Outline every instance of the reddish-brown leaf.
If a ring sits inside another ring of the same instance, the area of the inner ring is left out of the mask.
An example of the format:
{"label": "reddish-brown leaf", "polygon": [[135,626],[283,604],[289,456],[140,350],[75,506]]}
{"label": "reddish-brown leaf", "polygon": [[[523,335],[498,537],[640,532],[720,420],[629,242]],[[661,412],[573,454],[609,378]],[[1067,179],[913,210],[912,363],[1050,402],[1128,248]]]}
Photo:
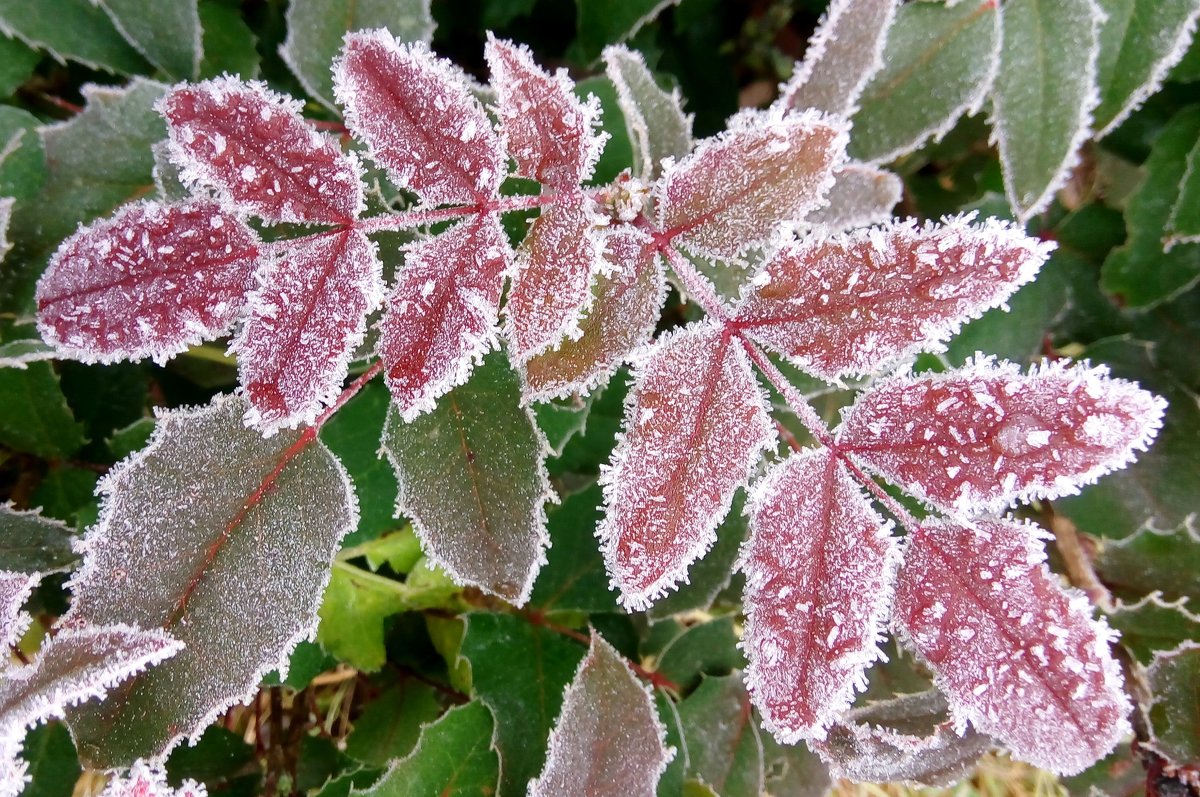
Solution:
{"label": "reddish-brown leaf", "polygon": [[483,214],[410,247],[381,323],[378,352],[386,367],[386,380],[404,419],[409,421],[433,407],[436,399],[465,380],[477,361],[496,344],[495,328],[503,279],[514,257],[503,229],[494,214]]}
{"label": "reddish-brown leaf", "polygon": [[92,363],[151,357],[161,363],[194,344],[224,334],[243,308],[259,253],[258,238],[240,219],[207,200],[175,205],[146,202],[126,206],[114,216],[82,229],[62,244],[52,258],[37,287],[38,326],[44,340],[67,356]]}
{"label": "reddish-brown leaf", "polygon": [[495,195],[506,173],[506,160],[501,143],[480,103],[472,96],[467,79],[458,67],[433,55],[425,43],[402,44],[384,30],[348,33],[342,53],[334,65],[335,96],[345,109],[346,125],[367,146],[372,158],[386,169],[398,186],[411,189],[430,205],[486,202]]}
{"label": "reddish-brown leaf", "polygon": [[803,738],[824,738],[827,727],[851,704],[856,690],[866,688],[865,671],[878,657],[899,554],[888,523],[875,511],[845,467],[826,448],[794,455],[778,465],[757,485],[748,505],[752,533],[739,565],[747,577],[745,596],[747,619],[743,644],[749,660],[746,682],[767,729],[782,743],[791,744]]}
{"label": "reddish-brown leaf", "polygon": [[562,68],[552,76],[537,66],[528,48],[489,35],[485,55],[492,73],[492,83],[497,95],[496,109],[507,151],[516,162],[518,174],[562,190],[571,190],[590,177],[608,135],[595,132],[600,110],[598,98],[592,95],[583,103],[573,93],[574,85]]}
{"label": "reddish-brown leaf", "polygon": [[737,324],[757,341],[787,356],[803,369],[828,380],[876,371],[885,363],[913,355],[920,350],[934,349],[957,332],[962,323],[1005,301],[1021,285],[1033,279],[1054,246],[1026,237],[1018,227],[993,220],[972,226],[969,215],[919,227],[910,220],[838,236],[787,243],[774,254],[757,275],[737,314]]}
{"label": "reddish-brown leaf", "polygon": [[862,395],[849,412],[840,434],[841,446],[860,461],[933,506],[962,514],[999,509],[1015,501],[1072,494],[1082,485],[1129,463],[1155,436],[1165,408],[1163,400],[1129,382],[1108,377],[1106,368],[1050,363],[1025,374],[1015,365],[982,359],[945,374],[893,378],[880,383]]}
{"label": "reddish-brown leaf", "polygon": [[250,314],[232,347],[237,354],[242,390],[251,407],[246,421],[266,431],[312,422],[323,407],[333,402],[341,389],[351,354],[364,338],[366,316],[383,301],[382,271],[373,245],[363,232],[347,230],[293,241],[276,258],[263,265],[257,276],[260,285],[250,298]]}
{"label": "reddish-brown leaf", "polygon": [[188,184],[212,189],[238,208],[271,221],[348,223],[365,209],[360,163],[343,152],[335,140],[315,130],[300,114],[301,103],[274,93],[259,82],[246,83],[228,76],[195,84],[180,84],[163,97],[158,107],[168,123],[171,158],[180,169],[180,177]]}
{"label": "reddish-brown leaf", "polygon": [[1075,774],[1107,754],[1128,731],[1129,702],[1123,691],[1120,669],[1108,647],[1114,636],[1105,623],[1092,620],[1090,604],[1080,592],[1066,593],[1044,563],[1045,555],[1032,527],[1012,520],[978,519],[971,528],[953,522],[929,521],[909,533],[904,565],[899,573],[893,620],[908,642],[934,670],[959,725],[967,723],[1005,743],[1017,757],[1060,774]]}
{"label": "reddish-brown leaf", "polygon": [[799,219],[821,202],[831,187],[833,169],[843,161],[846,141],[845,124],[816,112],[778,114],[744,112],[732,120],[728,133],[700,142],[694,153],[666,170],[655,194],[660,225],[677,243],[720,259],[731,258],[747,248],[768,241],[782,222]]}
{"label": "reddish-brown leaf", "polygon": [[714,322],[698,322],[663,338],[644,356],[626,405],[623,433],[609,466],[601,475],[607,511],[598,531],[612,583],[621,591],[620,602],[631,609],[644,609],[684,577],[689,566],[714,544],[716,528],[727,512],[736,489],[744,485],[761,451],[775,441],[774,429],[747,356],[739,342]]}
{"label": "reddish-brown leaf", "polygon": [[634,227],[623,225],[602,236],[604,265],[593,286],[594,298],[588,312],[579,322],[580,337],[563,340],[556,348],[533,356],[523,365],[527,397],[537,400],[544,400],[577,392],[587,392],[609,377],[632,351],[650,341],[666,294],[666,284],[661,258],[657,256],[652,237]]}

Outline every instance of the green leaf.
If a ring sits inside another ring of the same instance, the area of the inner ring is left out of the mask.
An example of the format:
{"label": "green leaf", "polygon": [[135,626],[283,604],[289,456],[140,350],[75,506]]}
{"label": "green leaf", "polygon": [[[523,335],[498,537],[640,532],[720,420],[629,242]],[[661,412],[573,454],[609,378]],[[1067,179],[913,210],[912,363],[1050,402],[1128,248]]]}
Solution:
{"label": "green leaf", "polygon": [[692,150],[691,117],[683,113],[681,96],[677,88],[669,93],[658,86],[639,52],[620,46],[606,48],[604,55],[607,76],[615,87],[630,144],[634,175],[645,180],[652,180],[661,175],[661,161],[668,156],[680,160]]}
{"label": "green leaf", "polygon": [[682,792],[688,761],[688,755],[684,741],[682,724],[675,704],[661,688],[654,693],[656,711],[666,730],[666,744],[676,752],[660,777],[657,792],[658,797],[678,797]]}
{"label": "green leaf", "polygon": [[0,97],[7,97],[11,95],[30,78],[41,57],[38,52],[15,38],[0,35]]}
{"label": "green leaf", "polygon": [[787,795],[791,797],[825,797],[830,791],[832,783],[828,768],[803,742],[792,745],[781,745],[768,734],[762,734],[765,764],[765,787],[767,792],[773,795]]}
{"label": "green leaf", "polygon": [[63,466],[51,468],[30,498],[30,505],[41,507],[43,515],[58,519],[81,528],[91,523],[97,515],[98,503],[94,493],[99,476],[95,471],[78,467]]}
{"label": "green leaf", "polygon": [[574,437],[585,432],[589,410],[597,394],[593,393],[586,396],[577,396],[536,403],[533,408],[537,423],[545,435],[550,449],[554,456],[560,456],[568,442]]}
{"label": "green leaf", "polygon": [[752,719],[750,703],[739,672],[725,677],[706,677],[696,691],[679,705],[679,713],[684,730],[689,759],[688,773],[724,797],[757,797],[762,793],[764,775],[763,752],[758,730]]}
{"label": "green leaf", "polygon": [[220,0],[200,0],[198,10],[202,33],[202,48],[203,54],[199,67],[199,77],[212,78],[226,73],[249,79],[259,77],[260,59],[257,49],[257,38],[245,21],[238,5]]}
{"label": "green leaf", "polygon": [[27,573],[67,571],[78,558],[72,548],[73,532],[60,521],[42,517],[39,513],[18,511],[12,508],[10,504],[0,504],[0,559],[5,570]]}
{"label": "green leaf", "polygon": [[677,5],[681,0],[622,0],[616,3],[605,0],[576,0],[576,45],[579,49],[581,59],[589,63],[597,59],[606,45],[624,42],[639,31],[641,27],[652,20],[668,6]]}
{"label": "green leaf", "polygon": [[1104,264],[1101,283],[1105,290],[1118,296],[1124,304],[1134,307],[1150,307],[1186,290],[1200,280],[1200,246],[1189,244],[1176,246],[1163,253],[1164,240],[1169,237],[1168,224],[1187,182],[1189,159],[1200,138],[1200,107],[1191,106],[1176,115],[1157,138],[1146,161],[1144,181],[1130,199],[1126,208],[1127,244],[1113,251]]}
{"label": "green leaf", "polygon": [[495,745],[501,760],[500,797],[524,797],[528,781],[539,773],[544,763],[548,736],[561,709],[566,685],[572,678],[585,652],[579,643],[544,627],[532,624],[512,615],[474,613],[469,615],[460,654],[471,663],[474,693],[491,709],[496,721]]}
{"label": "green leaf", "polygon": [[121,74],[136,74],[148,71],[149,65],[125,39],[104,12],[89,0],[0,0],[0,29],[5,35],[17,38],[29,46],[46,51],[57,60],[64,63],[69,59],[93,68]]}
{"label": "green leaf", "polygon": [[61,390],[58,377],[48,362],[34,362],[24,369],[0,368],[0,443],[10,448],[48,458],[65,458],[76,452],[85,442],[83,426],[76,422]]}
{"label": "green leaf", "polygon": [[1172,206],[1170,215],[1167,220],[1165,246],[1168,251],[1178,244],[1200,244],[1200,139],[1187,154],[1185,169],[1180,181],[1178,194]]}
{"label": "green leaf", "polygon": [[546,611],[565,611],[600,612],[617,610],[615,593],[611,591],[608,577],[595,535],[597,524],[603,513],[601,488],[594,484],[585,490],[568,496],[561,505],[549,513],[548,527],[551,544],[548,553],[548,561],[536,580],[530,603]]}
{"label": "green leaf", "polygon": [[395,573],[410,573],[423,556],[418,538],[409,526],[398,531],[345,549],[339,554],[339,559],[347,560],[359,557],[365,558],[372,572],[376,572],[386,563]]}
{"label": "green leaf", "polygon": [[377,379],[366,386],[330,419],[321,431],[321,439],[344,464],[362,501],[361,514],[357,529],[344,541],[348,547],[372,539],[401,525],[395,518],[396,481],[389,463],[379,456],[379,438],[390,406],[390,395],[385,385]]}
{"label": "green leaf", "polygon": [[35,728],[29,732],[24,741],[22,756],[28,763],[28,773],[32,781],[20,794],[24,797],[71,797],[76,783],[82,773],[69,732],[61,722],[54,722]]}
{"label": "green leaf", "polygon": [[[219,725],[214,725],[206,729],[195,745],[182,745],[174,750],[166,764],[169,783],[176,786],[188,778],[206,784],[212,794],[219,790],[222,795],[244,793],[238,787],[257,786],[260,775],[253,745],[248,744],[241,736]],[[259,794],[257,788],[249,794]]]}
{"label": "green leaf", "polygon": [[1147,525],[1125,539],[1102,541],[1094,563],[1105,584],[1120,594],[1137,598],[1157,590],[1165,600],[1173,601],[1189,597],[1192,606],[1200,605],[1200,538],[1190,518],[1171,530],[1161,531]]}
{"label": "green leaf", "polygon": [[583,432],[569,440],[560,456],[549,461],[548,468],[553,475],[564,479],[567,475],[584,477],[584,484],[590,484],[598,474],[600,465],[608,462],[615,444],[615,436],[622,426],[625,400],[628,390],[628,373],[621,369],[609,381],[608,385],[598,391],[588,415],[588,422]]}
{"label": "green leaf", "polygon": [[1119,795],[1134,795],[1143,793],[1146,785],[1146,771],[1140,760],[1134,761],[1131,745],[1120,744],[1112,753],[1083,772],[1075,776],[1060,778],[1059,783],[1065,788],[1068,797],[1115,797]]}
{"label": "green leaf", "polygon": [[155,422],[154,418],[142,418],[120,429],[116,430],[107,438],[106,443],[110,453],[116,462],[143,448],[148,442],[154,430]]}
{"label": "green leaf", "polygon": [[305,688],[320,674],[337,666],[337,660],[328,654],[315,642],[301,641],[287,658],[286,678],[280,678],[278,669],[263,676],[261,686],[285,686],[298,691]]}
{"label": "green leaf", "polygon": [[442,708],[435,691],[430,687],[410,678],[385,691],[372,701],[355,721],[353,730],[346,740],[346,754],[368,765],[383,767],[394,759],[406,756],[417,745],[422,726],[437,719]]}
{"label": "green leaf", "polygon": [[659,674],[679,687],[683,695],[689,693],[700,683],[702,676],[723,676],[746,666],[745,657],[737,646],[738,638],[733,626],[733,618],[725,617],[690,627],[666,646],[660,654],[656,669]]}
{"label": "green leaf", "polygon": [[46,177],[46,164],[41,140],[38,134],[39,122],[36,117],[22,110],[8,106],[0,106],[0,179],[0,195],[23,200],[36,196]]}
{"label": "green leaf", "polygon": [[938,3],[905,3],[898,10],[883,53],[884,66],[865,86],[853,122],[849,152],[855,159],[873,162],[887,162],[916,149],[929,138],[941,139],[962,115],[977,112],[992,83],[999,57],[1000,33],[999,16],[994,3],[970,1],[949,6]]}
{"label": "green leaf", "polygon": [[289,4],[286,17],[288,31],[287,38],[280,50],[280,55],[310,96],[330,108],[335,109],[331,63],[340,52],[345,34],[354,31],[385,27],[402,42],[431,41],[434,25],[430,10],[430,0],[293,0]]}
{"label": "green leaf", "polygon": [[409,516],[428,556],[460,583],[472,585],[519,605],[527,600],[535,577],[545,559],[546,537],[544,503],[552,497],[544,465],[546,445],[529,409],[521,405],[520,379],[502,352],[495,352],[474,370],[468,382],[440,398],[434,409],[405,424],[396,406],[391,404],[381,443],[399,482],[398,513]]}
{"label": "green leaf", "polygon": [[497,754],[492,748],[493,720],[486,706],[476,701],[450,710],[436,722],[425,728],[416,747],[408,757],[397,762],[374,787],[366,790],[353,790],[350,794],[368,797],[426,797],[431,794],[446,797],[487,797],[495,792],[498,774]]}
{"label": "green leaf", "polygon": [[733,576],[733,570],[740,547],[748,532],[748,519],[743,512],[745,497],[744,491],[739,490],[734,499],[729,512],[717,530],[717,541],[704,557],[692,566],[688,575],[688,582],[655,603],[648,612],[650,618],[659,619],[683,612],[708,610],[718,595],[729,586]]}
{"label": "green leaf", "polygon": [[1096,85],[1100,27],[1104,14],[1093,0],[1010,0],[1001,6],[1003,38],[999,68],[992,93],[995,129],[1009,202],[1021,222],[1046,209],[1078,160],[1078,150],[1089,133],[1093,110],[1099,99]]}
{"label": "green leaf", "polygon": [[1101,30],[1098,75],[1100,102],[1094,113],[1096,138],[1101,138],[1119,125],[1134,110],[1159,89],[1167,73],[1184,55],[1192,38],[1200,8],[1196,0],[1096,0],[1107,17]]}
{"label": "green leaf", "polygon": [[71,709],[67,715],[83,761],[93,767],[114,767],[169,751],[182,737],[200,732],[220,711],[251,696],[265,673],[284,664],[295,645],[312,633],[319,601],[339,539],[355,525],[357,505],[345,470],[319,441],[296,448],[302,433],[287,430],[266,440],[241,422],[247,403],[239,397],[222,396],[206,407],[161,414],[149,447],[111,470],[100,487],[106,496],[101,519],[86,535],[84,562],[72,581],[74,600],[64,623],[130,623],[146,628],[166,628],[187,646],[168,663],[135,677],[112,699]]}
{"label": "green leaf", "polygon": [[1131,652],[1138,661],[1148,666],[1153,660],[1155,652],[1172,650],[1188,640],[1200,638],[1200,617],[1187,611],[1187,601],[1182,599],[1169,603],[1161,599],[1160,593],[1154,592],[1132,605],[1120,605],[1107,614],[1108,624],[1121,633],[1120,644]]}
{"label": "green leaf", "polygon": [[1153,698],[1148,711],[1153,737],[1152,746],[1174,764],[1195,766],[1200,760],[1200,692],[1196,689],[1200,681],[1200,645],[1194,642],[1187,642],[1175,651],[1157,654],[1147,673],[1147,679]]}
{"label": "green leaf", "polygon": [[196,79],[201,57],[201,24],[196,0],[173,0],[166,2],[159,0],[94,0],[109,16],[114,26],[141,55],[172,79]]}

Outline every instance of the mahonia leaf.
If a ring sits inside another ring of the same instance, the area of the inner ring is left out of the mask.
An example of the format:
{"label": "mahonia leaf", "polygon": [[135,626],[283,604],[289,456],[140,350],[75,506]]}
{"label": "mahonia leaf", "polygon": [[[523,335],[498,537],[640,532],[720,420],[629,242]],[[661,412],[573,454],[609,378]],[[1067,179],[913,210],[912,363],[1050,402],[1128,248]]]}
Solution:
{"label": "mahonia leaf", "polygon": [[674,753],[665,744],[666,730],[658,718],[651,693],[636,677],[622,656],[593,630],[588,655],[582,662],[564,696],[562,711],[551,734],[545,767],[539,777],[529,784],[529,797],[555,797],[568,794],[586,794],[592,797],[654,796],[659,779]]}
{"label": "mahonia leaf", "polygon": [[743,644],[749,660],[746,678],[751,695],[762,716],[763,727],[787,745],[804,738],[824,738],[826,728],[850,705],[856,692],[866,689],[865,671],[878,657],[899,553],[888,524],[878,515],[842,463],[826,448],[792,456],[772,469],[756,487],[748,503],[751,532],[738,566],[747,576],[745,602],[747,617]]}
{"label": "mahonia leaf", "polygon": [[394,468],[399,486],[397,513],[409,517],[427,555],[458,583],[470,584],[518,605],[526,603],[549,544],[544,504],[553,497],[545,469],[546,443],[528,408],[521,406],[520,381],[501,353],[490,355],[474,372],[467,383],[444,395],[433,410],[408,423],[400,422],[400,408],[393,404],[383,434],[383,448]]}
{"label": "mahonia leaf", "polygon": [[1163,400],[1127,381],[1108,377],[1107,368],[1049,363],[1023,374],[1017,365],[978,359],[946,374],[896,377],[882,381],[863,394],[850,410],[840,432],[841,448],[931,505],[962,514],[1000,509],[1014,501],[1074,494],[1080,486],[1130,463],[1138,450],[1145,450],[1159,429],[1165,408]]}
{"label": "mahonia leaf", "polygon": [[633,173],[638,177],[647,180],[656,179],[661,173],[664,158],[684,158],[692,149],[692,115],[683,113],[681,97],[678,88],[669,93],[659,88],[640,53],[630,50],[623,46],[609,46],[603,52],[606,74],[615,86],[618,104],[623,114],[633,153]]}
{"label": "mahonia leaf", "polygon": [[755,340],[789,357],[801,368],[829,381],[845,375],[871,373],[886,363],[934,348],[957,332],[963,322],[1003,303],[1019,286],[1032,280],[1054,247],[1025,236],[1018,227],[991,219],[975,226],[968,216],[944,219],[943,224],[918,227],[915,221],[898,221],[854,233],[785,244],[768,261],[752,281],[749,292],[738,310],[735,323]]}
{"label": "mahonia leaf", "polygon": [[893,620],[898,630],[935,672],[937,685],[948,697],[952,713],[960,727],[968,723],[1003,742],[1019,758],[1059,774],[1075,774],[1108,753],[1129,730],[1130,703],[1122,689],[1121,671],[1109,648],[1114,636],[1105,623],[1091,619],[1091,607],[1082,593],[1065,591],[1044,563],[1045,553],[1033,527],[1010,520],[986,518],[974,521],[974,528],[947,521],[927,521],[909,533],[904,563],[898,576]]}
{"label": "mahonia leaf", "polygon": [[1104,14],[1094,0],[1058,0],[1050,4],[1034,0],[1007,0],[1002,7],[1003,31],[1000,65],[992,92],[994,132],[1003,169],[1006,195],[1019,220],[1024,222],[1047,207],[1078,162],[1080,148],[1089,135],[1093,111],[1100,99],[1097,87],[1097,65],[1100,29]]}
{"label": "mahonia leaf", "polygon": [[178,788],[171,787],[167,781],[167,773],[157,766],[153,766],[139,759],[132,766],[127,776],[113,776],[98,797],[208,797],[207,786],[189,778],[184,779]]}
{"label": "mahonia leaf", "polygon": [[701,784],[708,790],[684,793],[728,797],[762,797],[765,777],[763,746],[741,672],[735,672],[723,677],[704,677],[699,686],[679,704],[678,711],[684,738],[682,746],[687,753],[686,770],[689,786]]}
{"label": "mahonia leaf", "polygon": [[644,355],[626,403],[624,427],[610,465],[601,475],[607,512],[597,531],[613,585],[621,591],[620,603],[633,610],[643,610],[685,576],[689,565],[713,545],[716,528],[726,513],[737,489],[744,485],[760,453],[775,441],[774,429],[744,348],[721,327],[711,322],[699,322],[663,338]]}
{"label": "mahonia leaf", "polygon": [[383,300],[381,267],[374,244],[361,231],[349,229],[292,241],[257,271],[258,288],[250,297],[250,314],[230,349],[237,354],[242,391],[251,406],[246,422],[268,431],[313,421],[321,408],[332,403],[340,392],[351,356],[363,340],[367,314],[375,310]]}
{"label": "mahonia leaf", "polygon": [[495,109],[500,122],[505,148],[516,163],[518,174],[561,190],[574,188],[591,177],[609,134],[595,132],[600,113],[599,101],[593,94],[583,103],[573,93],[573,83],[562,69],[552,77],[537,65],[527,47],[496,38],[489,34],[485,52],[497,98]]}
{"label": "mahonia leaf", "polygon": [[[30,625],[31,617],[21,609],[42,577],[36,573],[31,574],[0,570],[0,649],[6,649],[17,643]],[[0,671],[4,665],[0,664]]]}
{"label": "mahonia leaf", "polygon": [[834,0],[826,11],[808,44],[804,60],[798,63],[790,80],[782,87],[778,105],[799,110],[811,108],[849,117],[856,109],[859,96],[867,82],[884,64],[882,54],[898,4],[897,0]]}
{"label": "mahonia leaf", "polygon": [[[1169,214],[1164,225],[1164,250],[1169,252],[1175,245],[1200,243],[1200,141],[1188,150],[1186,157],[1186,168],[1178,183],[1178,193],[1173,199]],[[1147,192],[1146,184],[1138,193]],[[1146,183],[1151,181],[1147,178]]]}
{"label": "mahonia leaf", "polygon": [[992,739],[969,728],[963,733],[958,733],[948,715],[946,698],[935,690],[901,696],[853,710],[844,717],[844,721],[830,728],[827,740],[813,744],[819,754],[829,765],[834,777],[869,783],[900,782],[930,786],[949,787],[969,774],[982,754],[996,744]]}
{"label": "mahonia leaf", "polygon": [[14,509],[10,503],[0,504],[0,559],[6,569],[23,573],[48,573],[68,570],[78,557],[72,549],[72,542],[75,537],[74,531],[59,520],[44,517],[37,511],[22,511]]}
{"label": "mahonia leaf", "polygon": [[595,224],[593,202],[582,194],[573,194],[543,210],[516,251],[515,270],[505,306],[510,355],[515,362],[521,362],[567,337],[577,340],[581,334],[578,324],[579,315],[589,309],[593,296],[591,290],[592,277],[602,264],[600,243],[594,231]]}
{"label": "mahonia leaf", "polygon": [[287,668],[290,650],[314,632],[320,598],[329,577],[329,565],[342,537],[357,525],[357,502],[343,466],[311,433],[283,431],[267,439],[242,423],[249,406],[239,396],[219,396],[207,407],[160,412],[150,444],[111,470],[99,484],[103,499],[100,518],[82,541],[83,563],[69,584],[75,597],[62,625],[127,623],[146,628],[164,628],[187,645],[179,655],[124,685],[121,699],[80,706],[67,713],[81,758],[88,766],[109,768],[128,764],[140,757],[161,757],[185,736],[197,736],[221,711],[253,694],[266,671]]}
{"label": "mahonia leaf", "polygon": [[829,232],[837,232],[858,227],[885,222],[892,218],[892,210],[902,197],[903,184],[899,177],[891,172],[862,163],[850,162],[835,170],[834,181],[827,198],[828,204],[814,210],[805,216],[803,220],[806,225],[820,225]]}
{"label": "mahonia leaf", "polygon": [[666,281],[662,262],[650,235],[632,226],[620,226],[602,236],[605,265],[595,280],[594,297],[587,313],[578,323],[581,333],[578,338],[565,340],[552,350],[535,355],[523,365],[527,398],[541,401],[577,392],[587,393],[613,374],[629,353],[650,341],[666,296]]}
{"label": "mahonia leaf", "polygon": [[349,223],[365,209],[361,165],[352,157],[343,153],[335,140],[315,130],[300,114],[302,103],[273,92],[260,82],[245,82],[228,76],[195,84],[180,84],[159,100],[158,107],[168,124],[171,159],[179,167],[181,179],[190,186],[211,189],[233,206],[269,221]]}
{"label": "mahonia leaf", "polygon": [[700,142],[693,154],[666,169],[655,193],[660,228],[682,245],[718,259],[727,259],[770,238],[779,223],[802,217],[822,202],[833,182],[832,171],[843,162],[846,141],[845,124],[818,112],[790,113],[743,112],[732,119],[727,133]]}
{"label": "mahonia leaf", "polygon": [[439,397],[466,380],[476,362],[495,345],[495,330],[503,279],[514,257],[503,229],[494,214],[484,214],[460,223],[438,236],[413,244],[407,251],[406,259],[381,321],[378,352],[385,365],[387,383],[405,420],[410,420],[433,407]]}
{"label": "mahonia leaf", "polygon": [[1200,644],[1188,639],[1174,650],[1156,654],[1145,675],[1146,684],[1152,696],[1147,712],[1152,734],[1151,747],[1175,764],[1185,765],[1200,762],[1200,736],[1197,725],[1197,717],[1200,704],[1195,687],[1200,680]]}
{"label": "mahonia leaf", "polygon": [[464,72],[448,61],[435,57],[424,43],[402,44],[384,30],[347,34],[342,54],[334,65],[334,94],[345,109],[345,123],[399,187],[411,189],[429,205],[488,202],[496,193],[506,174],[506,159],[501,143],[480,103],[472,95]]}
{"label": "mahonia leaf", "polygon": [[146,60],[172,77],[178,79],[195,78],[200,68],[202,53],[202,32],[197,0],[182,0],[170,3],[146,2],[142,0],[93,0],[93,4],[103,9],[119,32]]}
{"label": "mahonia leaf", "polygon": [[185,645],[161,629],[144,630],[123,624],[100,626],[64,626],[42,647],[36,660],[31,664],[7,671],[0,683],[0,729],[22,728],[62,714],[66,707],[87,700],[104,698],[110,688],[136,674],[177,654]]}
{"label": "mahonia leaf", "polygon": [[[1156,654],[1174,649],[1184,642],[1200,637],[1200,616],[1188,611],[1188,598],[1180,598],[1172,602],[1164,601],[1161,592],[1156,591],[1129,605],[1119,603],[1105,614],[1109,624],[1120,633],[1120,644],[1140,663],[1147,666],[1152,663]],[[1186,561],[1180,560],[1175,563],[1177,567],[1187,567]]]}
{"label": "mahonia leaf", "polygon": [[241,311],[259,255],[259,240],[243,221],[208,200],[175,205],[144,202],[126,206],[114,216],[82,229],[63,243],[52,258],[37,287],[38,325],[41,336],[63,355],[89,362],[108,362],[149,357],[160,363],[200,342],[223,335]]}

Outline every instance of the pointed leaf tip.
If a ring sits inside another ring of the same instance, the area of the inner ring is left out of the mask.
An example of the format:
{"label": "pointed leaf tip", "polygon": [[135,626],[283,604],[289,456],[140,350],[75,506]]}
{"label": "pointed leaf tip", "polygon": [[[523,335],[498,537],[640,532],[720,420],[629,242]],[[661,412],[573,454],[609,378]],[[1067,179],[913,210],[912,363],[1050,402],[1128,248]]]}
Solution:
{"label": "pointed leaf tip", "polygon": [[1045,565],[1045,555],[1032,527],[1015,521],[986,518],[974,521],[974,528],[947,521],[927,521],[910,535],[897,585],[893,620],[907,641],[933,669],[959,724],[967,722],[1006,744],[1017,757],[1060,774],[1075,774],[1107,754],[1128,731],[1129,701],[1122,689],[1121,671],[1109,648],[1113,635],[1105,623],[1092,620],[1090,606],[1082,594],[1065,591]]}

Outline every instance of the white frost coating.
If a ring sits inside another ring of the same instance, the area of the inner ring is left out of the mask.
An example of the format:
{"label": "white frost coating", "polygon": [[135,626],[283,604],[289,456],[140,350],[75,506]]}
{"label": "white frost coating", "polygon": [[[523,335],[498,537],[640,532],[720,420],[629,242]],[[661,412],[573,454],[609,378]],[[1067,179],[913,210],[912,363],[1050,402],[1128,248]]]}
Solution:
{"label": "white frost coating", "polygon": [[883,66],[882,56],[887,39],[887,34],[896,13],[899,0],[834,0],[821,19],[808,44],[803,61],[797,63],[791,79],[781,87],[776,106],[800,110],[812,108],[848,117],[852,116],[863,88],[874,74]]}
{"label": "white frost coating", "polygon": [[684,113],[682,96],[676,87],[669,94],[658,87],[641,54],[620,45],[605,47],[603,54],[607,75],[616,88],[618,104],[622,111],[634,155],[634,175],[650,181],[661,174],[664,158],[682,159],[691,151],[693,145],[692,134],[693,115]]}
{"label": "white frost coating", "polygon": [[[81,705],[69,717],[73,735],[102,749],[120,712],[137,711],[139,728],[154,734],[155,760],[163,759],[185,736],[194,741],[227,708],[251,698],[265,674],[275,669],[285,675],[292,649],[315,634],[319,604],[330,577],[330,563],[342,537],[358,526],[358,504],[345,467],[320,441],[313,441],[275,475],[274,487],[260,494],[258,502],[247,508],[248,499],[279,466],[280,458],[300,434],[284,431],[267,441],[241,422],[248,405],[237,395],[219,395],[207,406],[156,411],[157,423],[148,445],[111,469],[96,486],[102,498],[99,519],[77,546],[84,560],[68,582],[74,600],[60,627],[122,623],[143,627],[166,627],[187,646],[181,653],[136,683],[120,705]],[[210,565],[205,565],[211,544],[230,528]]]}
{"label": "white frost coating", "polygon": [[636,677],[623,657],[593,629],[590,649],[564,693],[562,709],[550,737],[545,765],[540,776],[528,785],[528,797],[557,797],[568,794],[586,794],[590,797],[654,797],[659,779],[677,751],[666,746],[666,728],[657,715],[651,690]]}
{"label": "white frost coating", "polygon": [[[15,203],[15,199],[10,197],[0,197],[0,261],[2,261],[12,246],[7,237],[8,228],[10,223],[12,210]],[[0,163],[4,159],[0,156]]]}
{"label": "white frost coating", "polygon": [[849,162],[834,171],[834,183],[829,192],[826,205],[809,212],[802,220],[804,227],[818,226],[829,232],[834,233],[868,225],[883,223],[892,218],[892,210],[902,197],[903,184],[899,177],[891,172],[858,162]]}
{"label": "white frost coating", "polygon": [[[32,619],[22,608],[41,578],[40,574],[30,574],[7,571],[0,571],[0,649],[5,649],[17,643],[28,629]],[[0,662],[0,671],[4,671],[7,655]]]}
{"label": "white frost coating", "polygon": [[9,732],[0,733],[0,797],[17,797],[31,781],[27,772],[28,764],[20,756],[25,733],[23,729],[17,729]]}
{"label": "white frost coating", "polygon": [[185,779],[177,790],[168,785],[165,771],[162,766],[139,759],[131,766],[128,776],[114,775],[98,797],[207,797],[207,790],[206,786],[191,779]]}
{"label": "white frost coating", "polygon": [[[1094,110],[1099,103],[1098,66],[1101,27],[1106,16],[1095,0],[1057,0],[1052,4],[1034,3],[1028,14],[1063,13],[1056,25],[1048,25],[1041,16],[1032,23],[1040,28],[1062,29],[1086,36],[1084,40],[1072,40],[1057,36],[1026,37],[1017,31],[1012,18],[1023,3],[1027,4],[1033,0],[1015,0],[1003,4],[1001,15],[1004,19],[999,72],[992,93],[993,138],[998,147],[1004,178],[1006,195],[1020,222],[1025,222],[1049,206],[1058,190],[1065,184],[1079,161],[1081,146],[1090,137]],[[1032,124],[1027,114],[1034,114],[1040,122],[1045,114],[1056,113],[1064,108],[1073,109],[1075,114],[1067,141],[1047,141],[1048,131],[1040,125],[1029,135],[1014,130]],[[1032,151],[1040,155],[1047,146],[1055,147],[1061,154],[1047,174],[1019,174],[1019,162]],[[1047,85],[1074,88],[1047,98],[1042,92],[1037,95],[1043,102],[1048,100],[1053,107],[1029,107],[1035,103],[1028,95],[1030,85],[1043,89]],[[1024,50],[1026,54],[1033,45],[1053,49],[1053,54],[1038,49],[1032,62],[1017,55]],[[1053,76],[1045,72],[1047,62],[1056,64]],[[1031,180],[1037,187],[1014,185],[1021,177],[1024,184]]]}

